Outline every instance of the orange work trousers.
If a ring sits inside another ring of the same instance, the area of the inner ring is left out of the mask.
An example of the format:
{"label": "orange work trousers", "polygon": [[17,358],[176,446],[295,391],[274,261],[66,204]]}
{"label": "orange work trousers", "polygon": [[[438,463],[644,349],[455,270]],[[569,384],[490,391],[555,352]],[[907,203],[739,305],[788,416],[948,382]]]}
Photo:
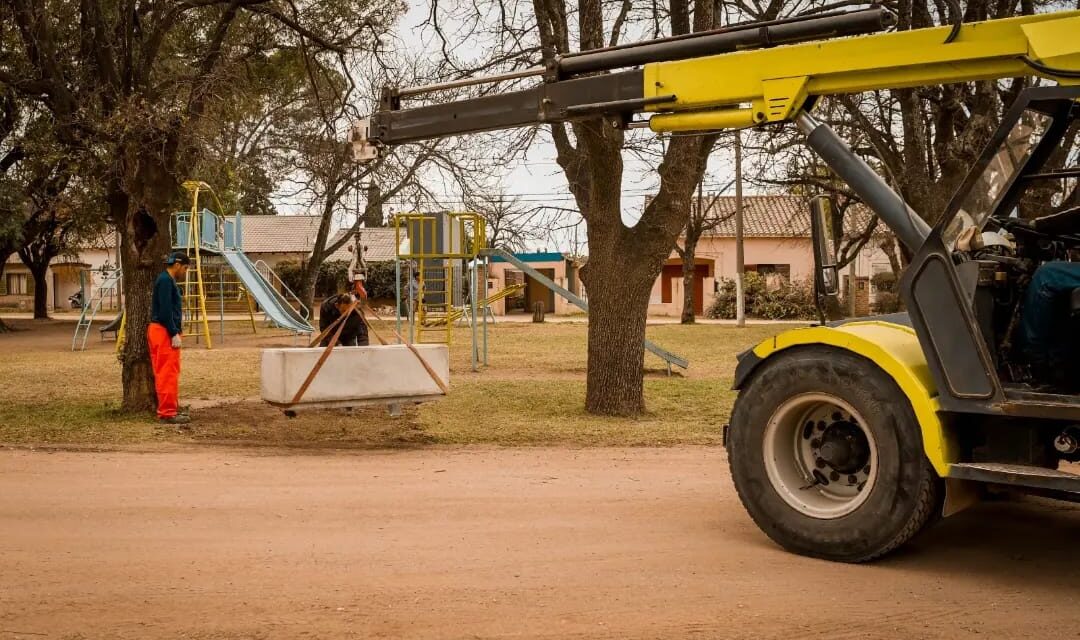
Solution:
{"label": "orange work trousers", "polygon": [[159,418],[170,418],[177,415],[178,407],[178,382],[180,370],[180,350],[173,347],[168,331],[163,325],[156,323],[151,323],[148,328],[148,340],[150,356],[154,375],[158,407],[157,414]]}

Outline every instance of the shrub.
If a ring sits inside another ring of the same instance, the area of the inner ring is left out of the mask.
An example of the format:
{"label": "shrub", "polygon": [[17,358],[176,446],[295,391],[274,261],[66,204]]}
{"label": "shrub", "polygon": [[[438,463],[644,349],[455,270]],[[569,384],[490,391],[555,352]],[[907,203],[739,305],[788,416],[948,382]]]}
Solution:
{"label": "shrub", "polygon": [[879,292],[885,292],[896,293],[897,279],[895,275],[891,272],[882,272],[874,275],[871,279],[874,288]]}
{"label": "shrub", "polygon": [[[748,316],[772,320],[785,319],[813,319],[817,317],[812,283],[808,280],[790,283],[786,282],[776,289],[768,290],[764,276],[749,271],[744,277],[746,312]],[[706,317],[732,319],[736,316],[736,287],[734,279],[721,278],[719,292],[706,312]]]}
{"label": "shrub", "polygon": [[874,304],[872,306],[872,311],[877,314],[886,314],[899,312],[904,310],[903,303],[899,296],[897,278],[892,272],[882,272],[874,275],[871,279],[873,286],[876,291]]}
{"label": "shrub", "polygon": [[877,314],[885,314],[896,313],[904,310],[904,306],[898,294],[890,291],[886,291],[878,290],[875,301],[872,307],[873,312]]}

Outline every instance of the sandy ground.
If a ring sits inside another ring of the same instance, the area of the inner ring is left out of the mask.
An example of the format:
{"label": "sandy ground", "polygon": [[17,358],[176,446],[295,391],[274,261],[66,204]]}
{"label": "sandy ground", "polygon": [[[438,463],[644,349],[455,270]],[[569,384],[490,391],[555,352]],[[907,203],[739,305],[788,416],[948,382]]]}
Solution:
{"label": "sandy ground", "polygon": [[707,448],[643,449],[434,449],[323,455],[271,455],[244,450],[188,448],[137,452],[0,451],[0,640],[15,638],[715,638],[1077,638],[1080,633],[1080,574],[1076,562],[1080,508],[1048,502],[990,503],[953,517],[901,553],[867,567],[832,564],[786,554],[759,533],[742,510],[731,487],[722,450]]}
{"label": "sandy ground", "polygon": [[[587,323],[587,314],[561,315],[547,314],[544,321],[555,323]],[[493,317],[496,323],[532,323],[532,313],[511,313],[513,314]],[[778,324],[807,325],[813,320],[769,320],[750,318],[745,321],[750,325],[774,325]],[[79,312],[62,311],[49,313],[52,321],[75,322],[79,319]],[[662,316],[650,316],[647,321],[647,325],[657,325],[680,324],[682,320],[678,317]],[[15,321],[28,321],[33,319],[33,313],[6,312],[0,313],[0,318]],[[733,325],[737,323],[732,319],[712,319],[700,317],[695,322],[702,324]],[[95,327],[103,326],[116,315],[115,311],[101,313],[95,323]],[[225,314],[225,320],[237,322],[247,321],[249,316],[245,314]],[[392,308],[379,310],[380,315],[387,320],[394,320]],[[256,319],[260,326],[264,325],[262,313],[256,315]],[[211,316],[211,325],[218,317]],[[94,333],[94,338],[99,335]]]}

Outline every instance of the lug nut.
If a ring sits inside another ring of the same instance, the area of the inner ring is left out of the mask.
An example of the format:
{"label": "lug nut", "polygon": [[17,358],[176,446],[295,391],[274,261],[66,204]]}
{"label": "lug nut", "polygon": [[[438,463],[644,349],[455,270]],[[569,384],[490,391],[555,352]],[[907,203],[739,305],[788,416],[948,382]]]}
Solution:
{"label": "lug nut", "polygon": [[1075,454],[1080,448],[1080,444],[1074,436],[1070,433],[1062,433],[1055,438],[1054,443],[1055,449],[1060,453],[1067,455]]}

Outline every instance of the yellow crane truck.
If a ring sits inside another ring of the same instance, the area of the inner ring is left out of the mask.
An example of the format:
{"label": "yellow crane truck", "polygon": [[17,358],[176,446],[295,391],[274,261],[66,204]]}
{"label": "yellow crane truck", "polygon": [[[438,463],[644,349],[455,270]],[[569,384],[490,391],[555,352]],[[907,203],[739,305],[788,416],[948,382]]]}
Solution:
{"label": "yellow crane truck", "polygon": [[[1040,269],[1080,268],[1080,215],[1076,191],[1037,220],[1019,216],[1018,207],[1030,189],[1060,189],[1080,175],[1075,150],[1062,168],[1046,168],[1080,114],[1080,12],[1069,11],[891,33],[894,16],[882,8],[872,8],[732,26],[714,31],[564,55],[525,71],[427,86],[384,89],[379,110],[353,129],[353,148],[358,162],[374,158],[383,146],[489,130],[600,116],[615,127],[647,127],[656,132],[700,132],[795,123],[808,145],[884,222],[912,256],[899,285],[908,312],[785,331],[741,355],[736,368],[737,400],[724,434],[733,482],[747,511],[766,535],[793,552],[839,561],[866,562],[901,546],[938,517],[964,509],[990,485],[1080,502],[1080,477],[1059,468],[1061,461],[1080,461],[1080,318],[1080,294],[1074,287],[1041,301]],[[1021,93],[944,211],[916,214],[833,130],[810,115],[819,96],[1035,75],[1050,81]],[[811,208],[818,293],[835,295],[838,279],[828,200],[815,198]],[[404,108],[410,98],[460,86],[531,76],[540,80],[529,88]],[[1052,367],[1036,366],[1026,345],[1024,317],[1038,305],[1053,328],[1054,352],[1068,355]]]}

